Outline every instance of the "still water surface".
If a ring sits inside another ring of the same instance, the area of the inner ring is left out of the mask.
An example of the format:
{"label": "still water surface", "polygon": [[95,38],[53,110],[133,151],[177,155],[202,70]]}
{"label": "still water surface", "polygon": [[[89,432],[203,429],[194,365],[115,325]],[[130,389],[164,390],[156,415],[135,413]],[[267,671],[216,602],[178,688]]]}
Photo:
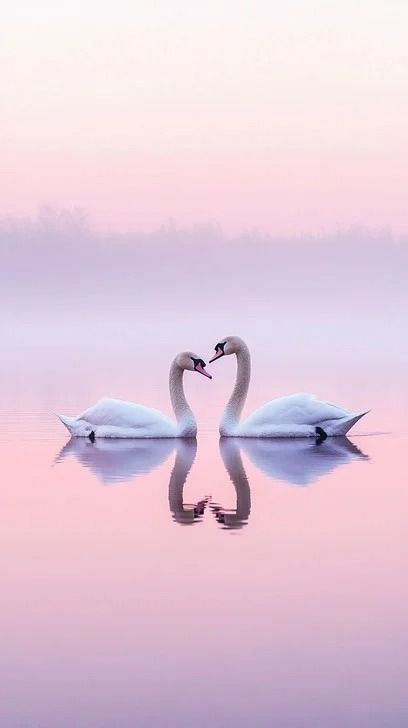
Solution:
{"label": "still water surface", "polygon": [[[356,410],[372,406],[372,412],[346,438],[332,439],[318,445],[308,440],[291,441],[219,440],[216,424],[235,372],[233,359],[213,365],[214,381],[186,374],[186,390],[200,425],[198,441],[71,441],[53,413],[74,414],[104,395],[127,397],[170,413],[166,367],[179,348],[197,348],[196,342],[160,341],[119,349],[116,339],[96,350],[94,333],[75,350],[54,331],[36,348],[23,334],[6,353],[1,364],[2,566],[0,686],[0,724],[6,728],[83,728],[275,726],[293,728],[397,728],[408,725],[407,680],[407,574],[406,387],[402,372],[378,357],[376,366],[354,361],[354,372],[304,358],[301,373],[295,363],[282,365],[260,347],[248,410],[279,394],[309,390]],[[235,331],[217,331],[200,355],[206,358],[218,337]]]}

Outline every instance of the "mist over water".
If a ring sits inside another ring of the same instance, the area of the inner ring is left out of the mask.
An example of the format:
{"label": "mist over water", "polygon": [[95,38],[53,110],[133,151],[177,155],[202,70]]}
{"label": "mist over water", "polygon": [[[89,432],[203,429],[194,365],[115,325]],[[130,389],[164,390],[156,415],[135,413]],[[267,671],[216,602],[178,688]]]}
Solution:
{"label": "mist over water", "polygon": [[[94,233],[83,214],[42,210],[37,220],[4,220],[0,225],[0,323],[3,343],[0,364],[0,452],[2,460],[3,564],[1,616],[4,636],[0,669],[2,692],[0,723],[5,726],[78,727],[287,726],[291,728],[398,727],[406,725],[406,551],[405,545],[407,413],[408,242],[389,233],[357,229],[315,237],[276,239],[252,231],[230,239],[214,224],[184,230],[171,223],[151,233]],[[244,415],[273,397],[305,390],[356,411],[372,409],[345,438],[334,438],[316,446],[315,441],[218,441],[218,423],[235,376],[235,357],[211,364],[212,382],[187,371],[184,388],[200,427],[197,441],[72,441],[54,413],[75,415],[104,396],[120,397],[171,413],[167,374],[174,354],[187,348],[208,361],[218,340],[231,333],[244,337],[252,353],[252,379]]]}
{"label": "mist over water", "polygon": [[172,221],[154,231],[127,233],[97,233],[89,226],[85,213],[79,210],[67,211],[42,208],[35,219],[11,218],[0,220],[0,256],[2,276],[2,294],[20,308],[29,304],[32,309],[34,296],[37,308],[73,309],[86,302],[104,310],[104,314],[125,306],[145,313],[161,313],[164,300],[170,308],[187,310],[187,299],[192,296],[197,309],[205,303],[212,308],[222,303],[266,306],[268,315],[272,310],[322,314],[358,308],[357,314],[392,313],[399,319],[401,304],[406,303],[406,282],[408,262],[408,237],[394,236],[389,230],[375,231],[356,227],[337,232],[288,238],[271,236],[254,230],[233,237],[226,235],[216,224],[199,224],[190,228],[179,227]]}
{"label": "mist over water", "polygon": [[[17,377],[23,403],[44,380],[47,398],[53,381],[58,399],[59,386],[74,374],[79,410],[100,393],[139,400],[148,379],[165,407],[167,369],[176,352],[191,348],[207,361],[219,337],[235,333],[247,340],[253,355],[253,374],[248,404],[253,407],[274,396],[293,391],[312,391],[324,398],[343,401],[353,409],[366,409],[377,399],[386,404],[386,424],[377,402],[371,417],[372,427],[391,429],[395,425],[396,409],[405,412],[406,392],[408,301],[408,239],[394,237],[389,231],[371,232],[363,228],[314,237],[277,239],[254,232],[228,239],[216,225],[182,229],[171,222],[154,232],[129,234],[97,233],[91,229],[83,212],[43,208],[35,219],[4,218],[0,225],[0,321],[4,346],[1,366],[12,377]],[[208,397],[218,398],[208,413],[215,427],[235,370],[231,361],[224,361],[218,369]]]}

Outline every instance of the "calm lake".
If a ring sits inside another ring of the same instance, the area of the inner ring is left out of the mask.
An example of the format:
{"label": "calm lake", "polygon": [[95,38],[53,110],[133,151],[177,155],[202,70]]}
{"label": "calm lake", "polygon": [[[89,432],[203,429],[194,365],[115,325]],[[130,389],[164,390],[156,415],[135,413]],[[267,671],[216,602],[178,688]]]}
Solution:
{"label": "calm lake", "polygon": [[[407,505],[406,452],[408,448],[406,360],[393,330],[384,346],[376,335],[377,320],[338,319],[334,328],[328,320],[259,317],[254,309],[233,321],[213,314],[207,320],[202,310],[166,327],[158,318],[60,312],[53,315],[26,313],[4,317],[0,388],[1,398],[0,448],[2,467],[2,595],[0,604],[2,631],[0,724],[6,728],[226,727],[333,728],[399,728],[407,725]],[[332,438],[317,446],[314,441],[219,440],[217,424],[235,376],[234,356],[209,366],[213,381],[189,372],[185,376],[186,393],[200,425],[197,441],[72,441],[54,413],[76,414],[104,395],[132,400],[171,413],[167,381],[170,361],[178,351],[191,348],[207,361],[219,337],[237,333],[245,338],[253,355],[252,383],[245,413],[274,396],[305,390],[354,410],[373,410],[344,438]]]}

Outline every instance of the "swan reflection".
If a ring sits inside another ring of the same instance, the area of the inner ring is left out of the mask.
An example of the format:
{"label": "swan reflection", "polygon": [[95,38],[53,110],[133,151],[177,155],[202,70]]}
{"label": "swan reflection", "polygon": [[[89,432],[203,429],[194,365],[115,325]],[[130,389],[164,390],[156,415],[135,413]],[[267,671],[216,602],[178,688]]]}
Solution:
{"label": "swan reflection", "polygon": [[60,462],[73,455],[82,466],[91,471],[101,483],[106,485],[127,481],[136,476],[146,475],[166,461],[174,449],[175,458],[168,485],[168,501],[173,520],[182,525],[197,523],[201,521],[208,503],[218,523],[225,529],[239,529],[247,524],[251,509],[251,498],[249,481],[242,461],[241,452],[263,473],[270,478],[298,486],[310,485],[337,468],[353,460],[369,458],[346,437],[329,438],[319,444],[313,439],[285,439],[231,438],[219,439],[220,456],[236,492],[236,508],[227,509],[207,496],[195,502],[185,502],[183,498],[184,486],[196,457],[197,445],[195,438],[187,439],[98,439],[93,443],[87,438],[73,438],[62,448],[55,462]]}
{"label": "swan reflection", "polygon": [[269,477],[298,486],[308,486],[340,466],[354,460],[369,458],[346,437],[331,437],[318,444],[314,439],[309,438],[299,439],[272,439],[240,438],[239,444],[244,452],[255,466],[262,472]]}
{"label": "swan reflection", "polygon": [[221,458],[236,491],[236,509],[224,509],[219,503],[211,503],[211,510],[222,527],[232,529],[242,528],[248,521],[251,508],[250,486],[241,457],[241,450],[245,453],[256,467],[268,477],[298,486],[310,485],[340,466],[357,459],[368,459],[368,457],[346,437],[331,438],[319,443],[314,440],[304,439],[278,440],[250,438],[229,438],[220,438],[219,445]]}
{"label": "swan reflection", "polygon": [[62,449],[57,457],[55,462],[59,462],[71,455],[75,456],[82,466],[92,471],[99,481],[105,484],[111,484],[126,481],[135,476],[145,475],[158,467],[164,462],[175,447],[175,442],[172,438],[152,439],[115,439],[101,438],[92,443],[88,438],[72,437]]}
{"label": "swan reflection", "polygon": [[188,439],[177,442],[177,447],[176,456],[173,469],[170,477],[168,493],[169,503],[169,507],[175,521],[183,525],[187,525],[198,522],[202,519],[208,501],[208,497],[194,503],[185,503],[183,500],[183,490],[187,478],[195,459],[197,448],[197,443],[195,439]]}
{"label": "swan reflection", "polygon": [[176,449],[175,461],[170,477],[168,489],[169,508],[175,521],[182,524],[189,524],[201,521],[209,498],[202,499],[194,503],[184,503],[183,498],[183,489],[196,456],[197,442],[195,438],[187,439],[173,439],[169,438],[155,439],[97,439],[93,443],[87,438],[73,437],[62,449],[54,461],[58,463],[70,456],[74,456],[82,466],[91,471],[102,484],[109,485],[130,480],[134,476],[146,475],[166,461],[171,452]]}
{"label": "swan reflection", "polygon": [[230,479],[234,486],[236,493],[236,509],[224,509],[220,504],[214,503],[211,504],[211,509],[217,520],[224,528],[233,529],[238,529],[247,524],[249,518],[251,507],[251,501],[250,486],[242,461],[240,451],[240,444],[237,439],[231,438],[221,438],[219,442],[220,454]]}

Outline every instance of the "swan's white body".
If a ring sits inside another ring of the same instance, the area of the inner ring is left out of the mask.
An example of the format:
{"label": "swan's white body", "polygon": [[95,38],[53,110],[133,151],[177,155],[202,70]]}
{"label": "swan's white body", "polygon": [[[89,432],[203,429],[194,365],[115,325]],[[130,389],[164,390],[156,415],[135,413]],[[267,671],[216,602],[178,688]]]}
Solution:
{"label": "swan's white body", "polygon": [[274,399],[257,409],[233,431],[227,426],[223,434],[234,435],[245,437],[291,437],[316,436],[316,427],[321,427],[328,436],[344,436],[348,431],[365,413],[353,413],[330,403],[317,399],[314,395],[300,393]]}
{"label": "swan's white body", "polygon": [[247,395],[250,378],[250,355],[248,347],[239,337],[228,337],[225,341],[225,354],[235,353],[237,358],[237,376],[235,386],[220,423],[220,434],[224,436],[245,437],[316,437],[316,427],[322,428],[327,436],[344,436],[350,429],[366,412],[358,413],[348,411],[335,405],[318,399],[312,394],[295,394],[278,398],[270,401],[256,410],[244,421],[240,423],[240,417]]}
{"label": "swan's white body", "polygon": [[[179,436],[177,425],[158,410],[129,402],[115,399],[103,398],[75,418],[59,415],[60,419],[70,432],[72,436],[86,437],[93,431],[96,437],[111,438],[166,438]],[[191,422],[191,436],[195,436],[196,432]]]}
{"label": "swan's white body", "polygon": [[190,352],[184,352],[176,357],[171,366],[169,377],[169,385],[171,401],[176,418],[176,423],[158,410],[129,402],[115,399],[103,398],[76,417],[70,417],[58,415],[61,421],[67,428],[73,437],[87,437],[93,433],[98,438],[156,438],[195,437],[197,433],[197,426],[195,418],[186,400],[183,387],[183,373],[185,369],[194,370],[210,377],[203,367],[197,369],[191,361],[202,361]]}

